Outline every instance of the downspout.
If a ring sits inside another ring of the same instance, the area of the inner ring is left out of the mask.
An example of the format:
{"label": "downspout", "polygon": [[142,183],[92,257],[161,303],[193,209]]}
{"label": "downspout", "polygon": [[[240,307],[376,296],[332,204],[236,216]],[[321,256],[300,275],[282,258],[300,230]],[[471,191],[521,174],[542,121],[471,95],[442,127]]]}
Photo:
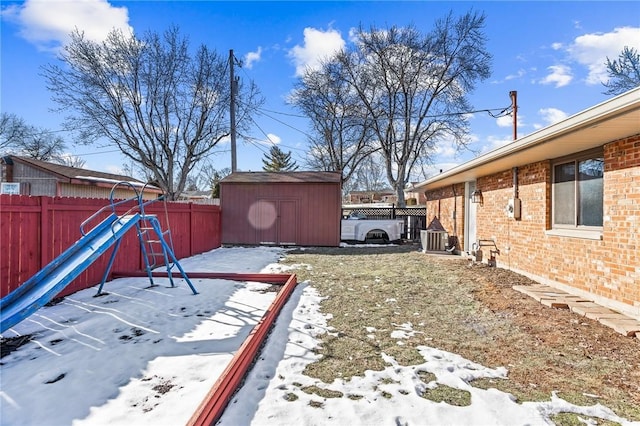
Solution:
{"label": "downspout", "polygon": [[[513,115],[513,141],[517,140],[517,108],[518,110],[517,101],[517,91],[511,91],[510,96],[512,101]],[[513,193],[514,203],[518,201],[519,196],[518,173],[518,167],[513,167],[512,171],[513,173]],[[509,244],[507,254],[508,269],[511,270],[510,260],[511,246],[510,221],[507,221],[508,243]]]}
{"label": "downspout", "polygon": [[452,216],[453,222],[453,226],[454,236],[458,237],[457,236],[457,218],[456,220],[457,214],[457,196],[455,188],[455,184],[452,184],[452,190],[454,197],[454,203],[453,218]]}
{"label": "downspout", "polygon": [[[517,103],[517,91],[510,91],[509,94],[512,101],[513,117],[513,141],[517,140],[517,112],[518,108]],[[513,177],[514,195],[514,199],[517,199],[519,194],[518,187],[518,167],[513,167]]]}

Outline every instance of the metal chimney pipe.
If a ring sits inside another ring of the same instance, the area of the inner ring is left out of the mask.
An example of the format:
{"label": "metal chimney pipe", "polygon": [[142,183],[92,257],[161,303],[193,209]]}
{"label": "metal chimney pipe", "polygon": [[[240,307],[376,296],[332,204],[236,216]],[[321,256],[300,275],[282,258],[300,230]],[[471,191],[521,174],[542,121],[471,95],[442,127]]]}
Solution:
{"label": "metal chimney pipe", "polygon": [[517,140],[517,108],[518,110],[517,101],[517,91],[511,91],[510,90],[509,95],[512,101],[513,115],[513,140]]}

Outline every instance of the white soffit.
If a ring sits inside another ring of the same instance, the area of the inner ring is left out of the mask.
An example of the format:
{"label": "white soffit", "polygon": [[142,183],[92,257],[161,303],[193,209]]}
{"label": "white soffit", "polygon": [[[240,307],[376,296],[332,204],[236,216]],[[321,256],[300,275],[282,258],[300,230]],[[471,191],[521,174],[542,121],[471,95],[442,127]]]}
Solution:
{"label": "white soffit", "polygon": [[452,184],[475,180],[480,177],[496,173],[535,162],[557,158],[600,146],[612,141],[640,133],[640,87],[612,99],[576,114],[560,122],[530,134],[415,185],[414,190],[429,190]]}

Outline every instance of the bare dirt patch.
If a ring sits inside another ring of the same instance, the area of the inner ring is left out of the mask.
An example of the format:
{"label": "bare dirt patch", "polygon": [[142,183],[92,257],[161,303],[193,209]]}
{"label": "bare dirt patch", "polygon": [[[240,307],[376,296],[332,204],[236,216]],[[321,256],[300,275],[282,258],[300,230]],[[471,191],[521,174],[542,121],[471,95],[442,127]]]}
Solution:
{"label": "bare dirt patch", "polygon": [[[476,381],[475,386],[497,388],[511,393],[520,401],[549,400],[555,390],[560,397],[576,404],[589,405],[599,402],[629,420],[640,420],[640,340],[623,336],[596,322],[561,309],[549,308],[511,288],[515,285],[534,285],[534,281],[510,271],[489,267],[452,256],[436,257],[422,254],[414,244],[396,246],[331,248],[318,248],[290,251],[283,263],[312,266],[297,268],[298,281],[309,280],[325,299],[320,310],[333,316],[328,323],[335,331],[323,336],[319,351],[324,357],[307,367],[306,374],[330,383],[336,378],[347,379],[368,370],[382,370],[385,366],[381,354],[386,352],[405,366],[424,362],[416,348],[425,345],[460,354],[470,360],[492,368],[503,366],[509,370],[508,380]],[[408,329],[399,345],[398,333]]]}

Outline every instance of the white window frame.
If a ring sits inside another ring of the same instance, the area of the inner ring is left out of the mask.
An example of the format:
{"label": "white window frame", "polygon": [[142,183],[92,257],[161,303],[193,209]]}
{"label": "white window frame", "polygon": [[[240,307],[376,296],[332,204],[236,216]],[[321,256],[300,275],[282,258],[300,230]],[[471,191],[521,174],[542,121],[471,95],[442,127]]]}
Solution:
{"label": "white window frame", "polygon": [[[603,148],[601,147],[596,149],[582,152],[577,154],[556,159],[551,162],[551,203],[550,216],[551,229],[547,231],[547,235],[555,235],[591,239],[602,239],[602,234],[603,226],[590,226],[578,224],[579,210],[579,202],[578,197],[579,193],[578,186],[579,179],[578,178],[578,162],[590,159],[604,159]],[[555,192],[556,188],[555,177],[556,166],[572,162],[575,166],[576,174],[573,193],[574,197],[573,203],[574,207],[574,224],[555,224]],[[602,207],[604,210],[604,199]]]}

